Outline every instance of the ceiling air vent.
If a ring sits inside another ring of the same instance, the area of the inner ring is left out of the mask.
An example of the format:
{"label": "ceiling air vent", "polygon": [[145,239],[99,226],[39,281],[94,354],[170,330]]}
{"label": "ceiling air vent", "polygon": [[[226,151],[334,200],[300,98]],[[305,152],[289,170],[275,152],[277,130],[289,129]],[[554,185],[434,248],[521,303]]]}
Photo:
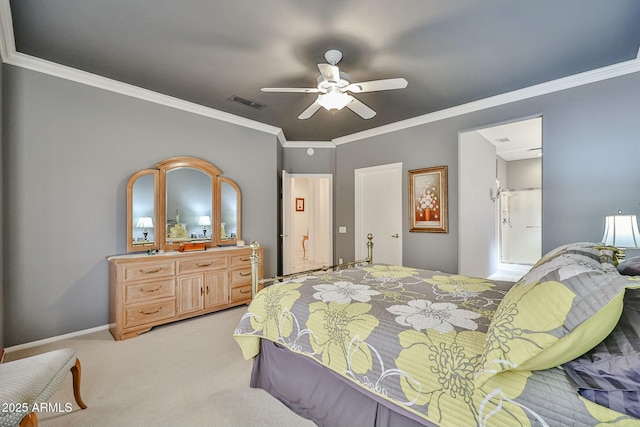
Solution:
{"label": "ceiling air vent", "polygon": [[244,98],[234,95],[231,96],[231,97],[227,99],[229,101],[238,103],[249,107],[258,110],[264,109],[264,108],[268,105],[259,103],[256,101]]}

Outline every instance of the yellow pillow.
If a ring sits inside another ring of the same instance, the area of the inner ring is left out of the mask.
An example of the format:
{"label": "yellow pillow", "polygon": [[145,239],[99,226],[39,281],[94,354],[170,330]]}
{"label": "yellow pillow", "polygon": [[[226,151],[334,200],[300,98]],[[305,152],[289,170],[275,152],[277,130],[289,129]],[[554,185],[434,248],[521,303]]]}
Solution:
{"label": "yellow pillow", "polygon": [[480,387],[492,376],[507,370],[542,370],[565,363],[583,354],[598,344],[613,330],[622,313],[624,292],[626,288],[636,286],[608,265],[604,266],[589,256],[579,252],[563,252],[542,260],[519,282],[511,288],[496,310],[488,329],[483,353],[476,375],[476,386]]}

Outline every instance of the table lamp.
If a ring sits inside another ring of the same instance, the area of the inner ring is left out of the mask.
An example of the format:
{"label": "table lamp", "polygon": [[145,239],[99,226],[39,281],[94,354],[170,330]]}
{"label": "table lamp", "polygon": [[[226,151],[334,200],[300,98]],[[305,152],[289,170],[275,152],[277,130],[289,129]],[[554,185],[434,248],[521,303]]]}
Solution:
{"label": "table lamp", "polygon": [[153,228],[153,221],[151,217],[140,217],[138,220],[136,227],[141,228],[143,228],[143,233],[144,239],[146,242],[148,233],[148,228]]}
{"label": "table lamp", "polygon": [[206,234],[207,232],[206,227],[211,225],[211,221],[210,216],[200,216],[199,220],[198,225],[203,226],[203,234],[206,239]]}
{"label": "table lamp", "polygon": [[602,240],[605,244],[619,248],[617,258],[621,260],[625,259],[625,248],[636,248],[640,247],[640,233],[636,215],[630,214],[623,214],[619,210],[617,215],[608,215],[605,219],[605,228]]}

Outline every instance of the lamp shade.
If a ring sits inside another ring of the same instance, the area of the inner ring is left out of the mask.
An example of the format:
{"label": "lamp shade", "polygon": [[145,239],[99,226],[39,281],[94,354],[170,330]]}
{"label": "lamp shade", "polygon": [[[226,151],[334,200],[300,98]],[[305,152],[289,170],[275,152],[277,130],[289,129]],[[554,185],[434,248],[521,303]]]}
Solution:
{"label": "lamp shade", "polygon": [[138,220],[136,227],[141,228],[153,228],[153,221],[151,217],[140,217]]}
{"label": "lamp shade", "polygon": [[610,215],[605,217],[605,228],[602,241],[609,245],[621,248],[635,248],[640,247],[640,233],[636,215],[626,214],[620,214],[616,215]]}
{"label": "lamp shade", "polygon": [[210,216],[200,216],[199,219],[198,225],[203,226],[209,226],[211,225],[211,221]]}

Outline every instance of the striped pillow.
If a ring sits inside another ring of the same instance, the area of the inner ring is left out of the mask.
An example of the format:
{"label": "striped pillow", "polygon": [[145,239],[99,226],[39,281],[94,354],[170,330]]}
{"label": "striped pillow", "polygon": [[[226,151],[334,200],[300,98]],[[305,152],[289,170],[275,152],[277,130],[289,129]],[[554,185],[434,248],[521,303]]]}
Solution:
{"label": "striped pillow", "polygon": [[632,416],[640,418],[640,289],[627,289],[624,300],[623,312],[619,322],[609,336],[600,344],[584,355],[563,365],[566,372],[576,385],[579,393],[584,397],[598,404]]}

